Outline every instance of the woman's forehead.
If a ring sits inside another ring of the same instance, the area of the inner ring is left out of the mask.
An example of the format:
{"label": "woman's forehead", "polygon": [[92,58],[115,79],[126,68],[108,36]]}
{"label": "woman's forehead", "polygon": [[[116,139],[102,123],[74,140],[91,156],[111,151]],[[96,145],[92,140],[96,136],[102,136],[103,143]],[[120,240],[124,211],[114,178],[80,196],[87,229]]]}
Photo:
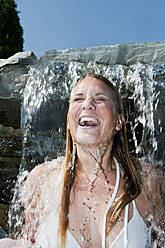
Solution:
{"label": "woman's forehead", "polygon": [[85,94],[87,92],[91,91],[91,93],[96,94],[101,93],[106,94],[108,95],[112,93],[112,91],[110,87],[104,82],[99,79],[98,79],[91,77],[86,77],[85,79],[81,80],[76,84],[72,90],[71,95],[71,96],[77,94]]}

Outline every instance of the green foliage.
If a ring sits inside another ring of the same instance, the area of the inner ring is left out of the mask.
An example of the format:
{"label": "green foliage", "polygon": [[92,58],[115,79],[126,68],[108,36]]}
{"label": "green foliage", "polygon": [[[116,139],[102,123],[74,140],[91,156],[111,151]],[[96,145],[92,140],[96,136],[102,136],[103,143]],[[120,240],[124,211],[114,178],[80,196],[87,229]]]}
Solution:
{"label": "green foliage", "polygon": [[9,57],[13,55],[17,52],[19,52],[23,51],[23,41],[24,43],[23,36],[23,29],[20,24],[20,19],[18,15],[19,12],[16,10],[17,6],[14,0],[0,0],[0,58],[4,59]]}

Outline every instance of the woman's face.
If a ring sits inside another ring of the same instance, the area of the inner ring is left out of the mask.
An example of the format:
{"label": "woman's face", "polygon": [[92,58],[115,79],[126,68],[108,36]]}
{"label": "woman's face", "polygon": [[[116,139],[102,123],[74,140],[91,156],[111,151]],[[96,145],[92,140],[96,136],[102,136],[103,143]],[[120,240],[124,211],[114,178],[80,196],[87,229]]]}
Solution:
{"label": "woman's face", "polygon": [[98,79],[91,77],[86,77],[74,87],[71,94],[69,111],[68,115],[69,117],[68,127],[73,138],[77,143],[81,145],[96,146],[103,143],[105,140],[110,141],[114,135],[115,131],[120,129],[118,122],[118,116],[115,109],[114,100],[112,92],[109,86],[105,83]]}

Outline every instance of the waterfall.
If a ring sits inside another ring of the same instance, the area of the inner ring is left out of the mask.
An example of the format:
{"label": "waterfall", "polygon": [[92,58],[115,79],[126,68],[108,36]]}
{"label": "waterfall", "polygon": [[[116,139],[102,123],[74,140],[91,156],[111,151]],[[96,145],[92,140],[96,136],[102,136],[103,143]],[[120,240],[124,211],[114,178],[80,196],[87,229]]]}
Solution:
{"label": "waterfall", "polygon": [[[65,154],[66,125],[67,113],[70,93],[73,86],[77,81],[88,73],[94,73],[103,75],[111,81],[119,90],[123,101],[126,121],[128,141],[131,154],[135,155],[145,161],[149,161],[156,166],[158,164],[165,166],[165,134],[164,130],[165,124],[165,116],[163,115],[165,107],[165,64],[154,65],[150,65],[139,63],[127,66],[123,65],[102,65],[91,62],[87,64],[78,62],[59,62],[52,60],[41,62],[31,66],[24,92],[21,114],[21,126],[23,137],[23,150],[22,161],[20,171],[21,178],[17,185],[17,190],[13,200],[17,205],[13,204],[13,207],[10,212],[11,230],[15,229],[17,233],[22,225],[23,219],[17,218],[20,213],[17,209],[22,207],[18,194],[22,185],[21,182],[26,178],[29,171],[36,165]],[[13,213],[16,215],[17,222],[13,224]]]}
{"label": "waterfall", "polygon": [[86,64],[75,62],[62,62],[49,61],[31,66],[29,73],[29,77],[24,91],[24,95],[22,107],[22,120],[21,124],[23,136],[23,167],[31,169],[35,164],[43,162],[46,159],[51,159],[56,157],[60,154],[64,154],[65,148],[66,118],[70,93],[73,86],[81,77],[90,72],[91,73],[101,74],[109,79],[119,89],[124,105],[128,139],[130,150],[132,154],[149,160],[153,162],[155,159],[164,163],[164,131],[165,120],[161,113],[162,108],[164,108],[165,95],[165,72],[164,65],[146,65],[139,63],[128,66],[120,65],[108,66],[91,63]]}

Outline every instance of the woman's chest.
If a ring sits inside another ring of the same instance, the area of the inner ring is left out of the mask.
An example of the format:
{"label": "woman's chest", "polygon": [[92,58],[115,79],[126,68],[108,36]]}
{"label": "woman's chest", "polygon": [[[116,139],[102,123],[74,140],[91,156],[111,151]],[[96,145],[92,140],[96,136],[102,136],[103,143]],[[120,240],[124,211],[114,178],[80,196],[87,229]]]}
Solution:
{"label": "woman's chest", "polygon": [[[75,238],[81,247],[101,247],[102,242],[103,230],[103,225],[105,225],[104,221],[107,208],[111,199],[111,194],[102,194],[100,191],[99,193],[80,190],[75,193],[74,196],[71,193],[71,198],[69,212],[69,230]],[[123,213],[113,231],[113,235],[108,235],[106,241],[108,248],[110,245],[120,232],[123,227]]]}

